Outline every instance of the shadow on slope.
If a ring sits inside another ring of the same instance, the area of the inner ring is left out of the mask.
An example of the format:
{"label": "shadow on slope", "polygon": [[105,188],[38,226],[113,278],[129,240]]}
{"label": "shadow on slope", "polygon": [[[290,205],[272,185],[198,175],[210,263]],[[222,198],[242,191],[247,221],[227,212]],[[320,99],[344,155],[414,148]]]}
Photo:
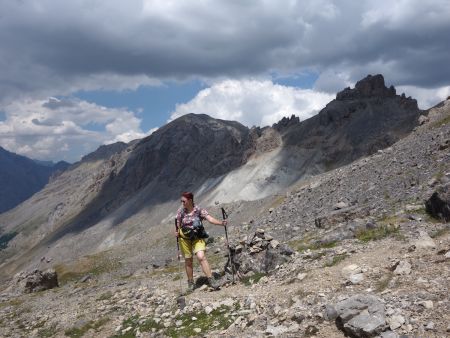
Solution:
{"label": "shadow on slope", "polygon": [[181,191],[188,190],[195,190],[208,178],[219,177],[243,164],[251,150],[252,142],[249,129],[236,122],[217,120],[205,115],[188,114],[168,124],[138,143],[126,163],[117,175],[112,174],[104,183],[98,195],[74,218],[62,226],[45,240],[47,245],[53,243],[67,234],[74,233],[79,233],[93,226],[109,215],[112,226],[120,224],[132,215],[149,206],[166,203],[178,198]]}

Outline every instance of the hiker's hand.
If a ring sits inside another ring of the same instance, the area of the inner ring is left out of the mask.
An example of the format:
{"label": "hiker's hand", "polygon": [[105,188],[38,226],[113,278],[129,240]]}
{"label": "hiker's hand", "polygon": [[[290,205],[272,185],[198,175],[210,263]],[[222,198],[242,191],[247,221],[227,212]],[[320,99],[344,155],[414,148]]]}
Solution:
{"label": "hiker's hand", "polygon": [[228,224],[227,220],[222,220],[222,225],[225,226]]}
{"label": "hiker's hand", "polygon": [[177,230],[173,230],[175,231],[173,232],[175,237],[179,237],[179,232]]}

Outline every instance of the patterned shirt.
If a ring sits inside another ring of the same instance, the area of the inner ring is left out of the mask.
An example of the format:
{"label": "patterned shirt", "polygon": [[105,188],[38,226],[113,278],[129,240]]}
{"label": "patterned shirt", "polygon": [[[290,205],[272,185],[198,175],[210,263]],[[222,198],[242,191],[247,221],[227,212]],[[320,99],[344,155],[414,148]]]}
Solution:
{"label": "patterned shirt", "polygon": [[191,213],[188,213],[187,209],[184,209],[184,216],[182,220],[181,219],[182,209],[180,208],[177,213],[177,220],[178,224],[182,223],[182,228],[187,227],[192,227],[194,220],[196,217],[200,217],[201,220],[205,219],[209,214],[206,209],[201,209],[200,207],[194,206],[194,208]]}

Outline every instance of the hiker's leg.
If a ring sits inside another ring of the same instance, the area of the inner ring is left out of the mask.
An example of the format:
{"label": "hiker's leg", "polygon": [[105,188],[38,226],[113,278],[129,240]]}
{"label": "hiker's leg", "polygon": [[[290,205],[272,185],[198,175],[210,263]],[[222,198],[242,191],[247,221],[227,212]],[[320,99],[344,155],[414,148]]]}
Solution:
{"label": "hiker's leg", "polygon": [[193,281],[193,258],[191,257],[189,258],[185,258],[185,267],[186,273],[188,280],[189,281]]}
{"label": "hiker's leg", "polygon": [[201,265],[202,270],[206,276],[206,277],[210,278],[212,275],[212,273],[204,251],[198,251],[196,254],[198,260],[200,265]]}

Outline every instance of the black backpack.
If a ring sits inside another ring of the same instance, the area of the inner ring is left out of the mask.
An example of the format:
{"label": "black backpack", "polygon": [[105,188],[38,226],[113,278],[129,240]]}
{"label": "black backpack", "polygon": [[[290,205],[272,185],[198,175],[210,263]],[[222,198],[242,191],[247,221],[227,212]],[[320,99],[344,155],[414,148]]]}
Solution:
{"label": "black backpack", "polygon": [[200,214],[200,209],[197,209],[193,223],[189,226],[183,226],[183,221],[185,214],[185,212],[184,207],[181,212],[181,226],[183,234],[189,238],[191,240],[208,238],[209,236],[207,232],[205,231]]}

